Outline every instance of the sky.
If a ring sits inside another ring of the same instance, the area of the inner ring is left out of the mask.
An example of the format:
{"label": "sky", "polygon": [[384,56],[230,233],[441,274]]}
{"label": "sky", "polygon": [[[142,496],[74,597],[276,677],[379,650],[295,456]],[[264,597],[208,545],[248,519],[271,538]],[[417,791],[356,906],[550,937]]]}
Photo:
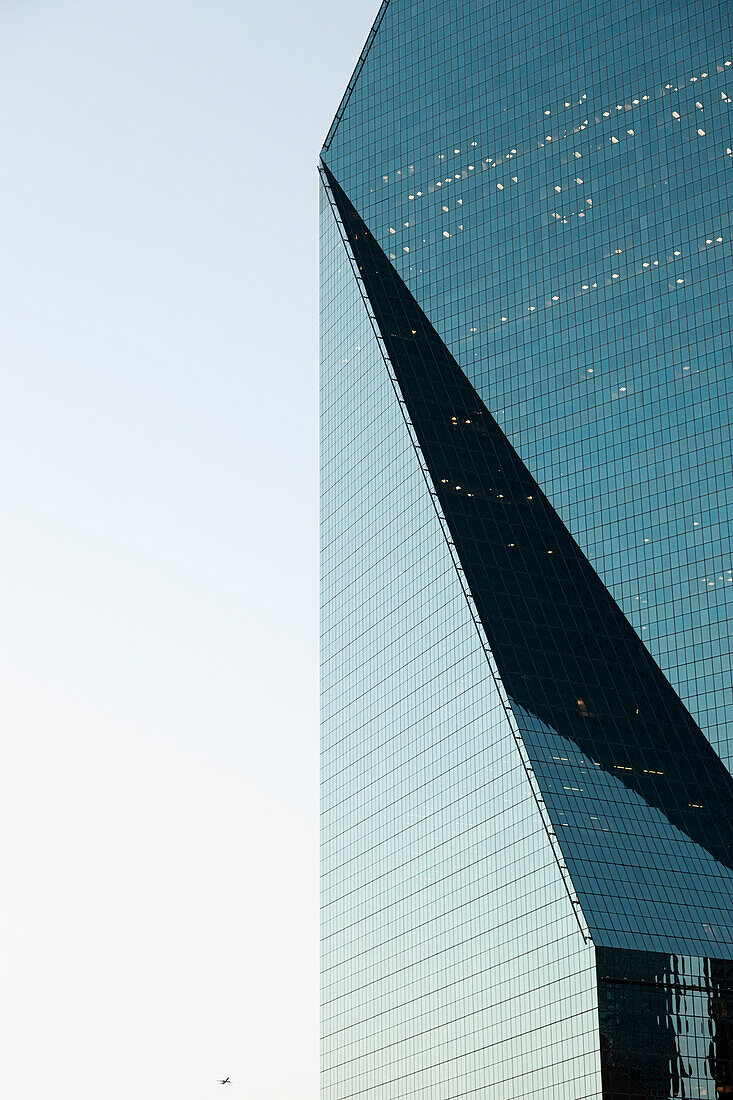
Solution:
{"label": "sky", "polygon": [[0,9],[0,713],[0,1095],[17,1100],[196,1100],[220,1094],[217,1078],[231,1076],[229,1096],[265,1100],[315,1100],[317,1086],[317,153],[377,9],[377,0],[254,3],[216,0],[5,0]]}

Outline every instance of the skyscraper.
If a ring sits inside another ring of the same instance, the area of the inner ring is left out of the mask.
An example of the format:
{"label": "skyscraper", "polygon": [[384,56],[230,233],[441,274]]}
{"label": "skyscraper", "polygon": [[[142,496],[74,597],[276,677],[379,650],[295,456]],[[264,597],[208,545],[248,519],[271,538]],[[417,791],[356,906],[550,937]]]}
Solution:
{"label": "skyscraper", "polygon": [[733,1096],[733,557],[730,540],[733,238],[733,53],[728,6],[707,1],[670,7],[654,2],[384,0],[321,155],[323,728],[323,1080],[325,1100],[476,1097],[581,1100]]}

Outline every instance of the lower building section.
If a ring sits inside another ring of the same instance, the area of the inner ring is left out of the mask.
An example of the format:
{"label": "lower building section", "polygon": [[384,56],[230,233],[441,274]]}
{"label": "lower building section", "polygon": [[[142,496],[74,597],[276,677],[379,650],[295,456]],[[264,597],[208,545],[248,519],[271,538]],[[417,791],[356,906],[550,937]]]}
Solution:
{"label": "lower building section", "polygon": [[676,1098],[707,1100],[733,1096],[733,963],[727,960],[600,948],[596,951],[603,1090],[604,1100],[668,1100]]}

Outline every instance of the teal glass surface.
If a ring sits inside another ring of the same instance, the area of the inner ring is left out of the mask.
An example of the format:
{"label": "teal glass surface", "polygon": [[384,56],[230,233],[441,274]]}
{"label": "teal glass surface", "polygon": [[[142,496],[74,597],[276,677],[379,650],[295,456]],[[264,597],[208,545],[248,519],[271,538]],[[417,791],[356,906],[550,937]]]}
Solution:
{"label": "teal glass surface", "polygon": [[733,221],[731,217],[733,62],[730,4],[709,1],[669,6],[658,2],[477,2],[390,0],[322,156],[718,752],[730,767],[733,751],[733,567],[731,485]]}
{"label": "teal glass surface", "polygon": [[718,3],[612,3],[385,0],[322,150],[322,287],[323,1083],[325,1100],[489,1097],[501,1100],[663,1100],[733,1096],[732,650],[731,433],[733,81],[729,6]]}

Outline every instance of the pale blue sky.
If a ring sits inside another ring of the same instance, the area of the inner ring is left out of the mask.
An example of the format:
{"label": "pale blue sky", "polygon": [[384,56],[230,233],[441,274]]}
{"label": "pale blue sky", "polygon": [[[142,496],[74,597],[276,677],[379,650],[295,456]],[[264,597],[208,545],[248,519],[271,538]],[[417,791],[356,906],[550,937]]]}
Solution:
{"label": "pale blue sky", "polygon": [[17,1100],[191,1100],[219,1094],[218,1075],[233,1077],[229,1095],[262,1100],[313,1100],[316,1094],[316,577],[317,305],[316,162],[318,150],[377,7],[377,0],[247,4],[227,0],[5,0],[0,15],[0,379],[0,607],[0,708],[3,730],[0,766],[0,1095]]}

